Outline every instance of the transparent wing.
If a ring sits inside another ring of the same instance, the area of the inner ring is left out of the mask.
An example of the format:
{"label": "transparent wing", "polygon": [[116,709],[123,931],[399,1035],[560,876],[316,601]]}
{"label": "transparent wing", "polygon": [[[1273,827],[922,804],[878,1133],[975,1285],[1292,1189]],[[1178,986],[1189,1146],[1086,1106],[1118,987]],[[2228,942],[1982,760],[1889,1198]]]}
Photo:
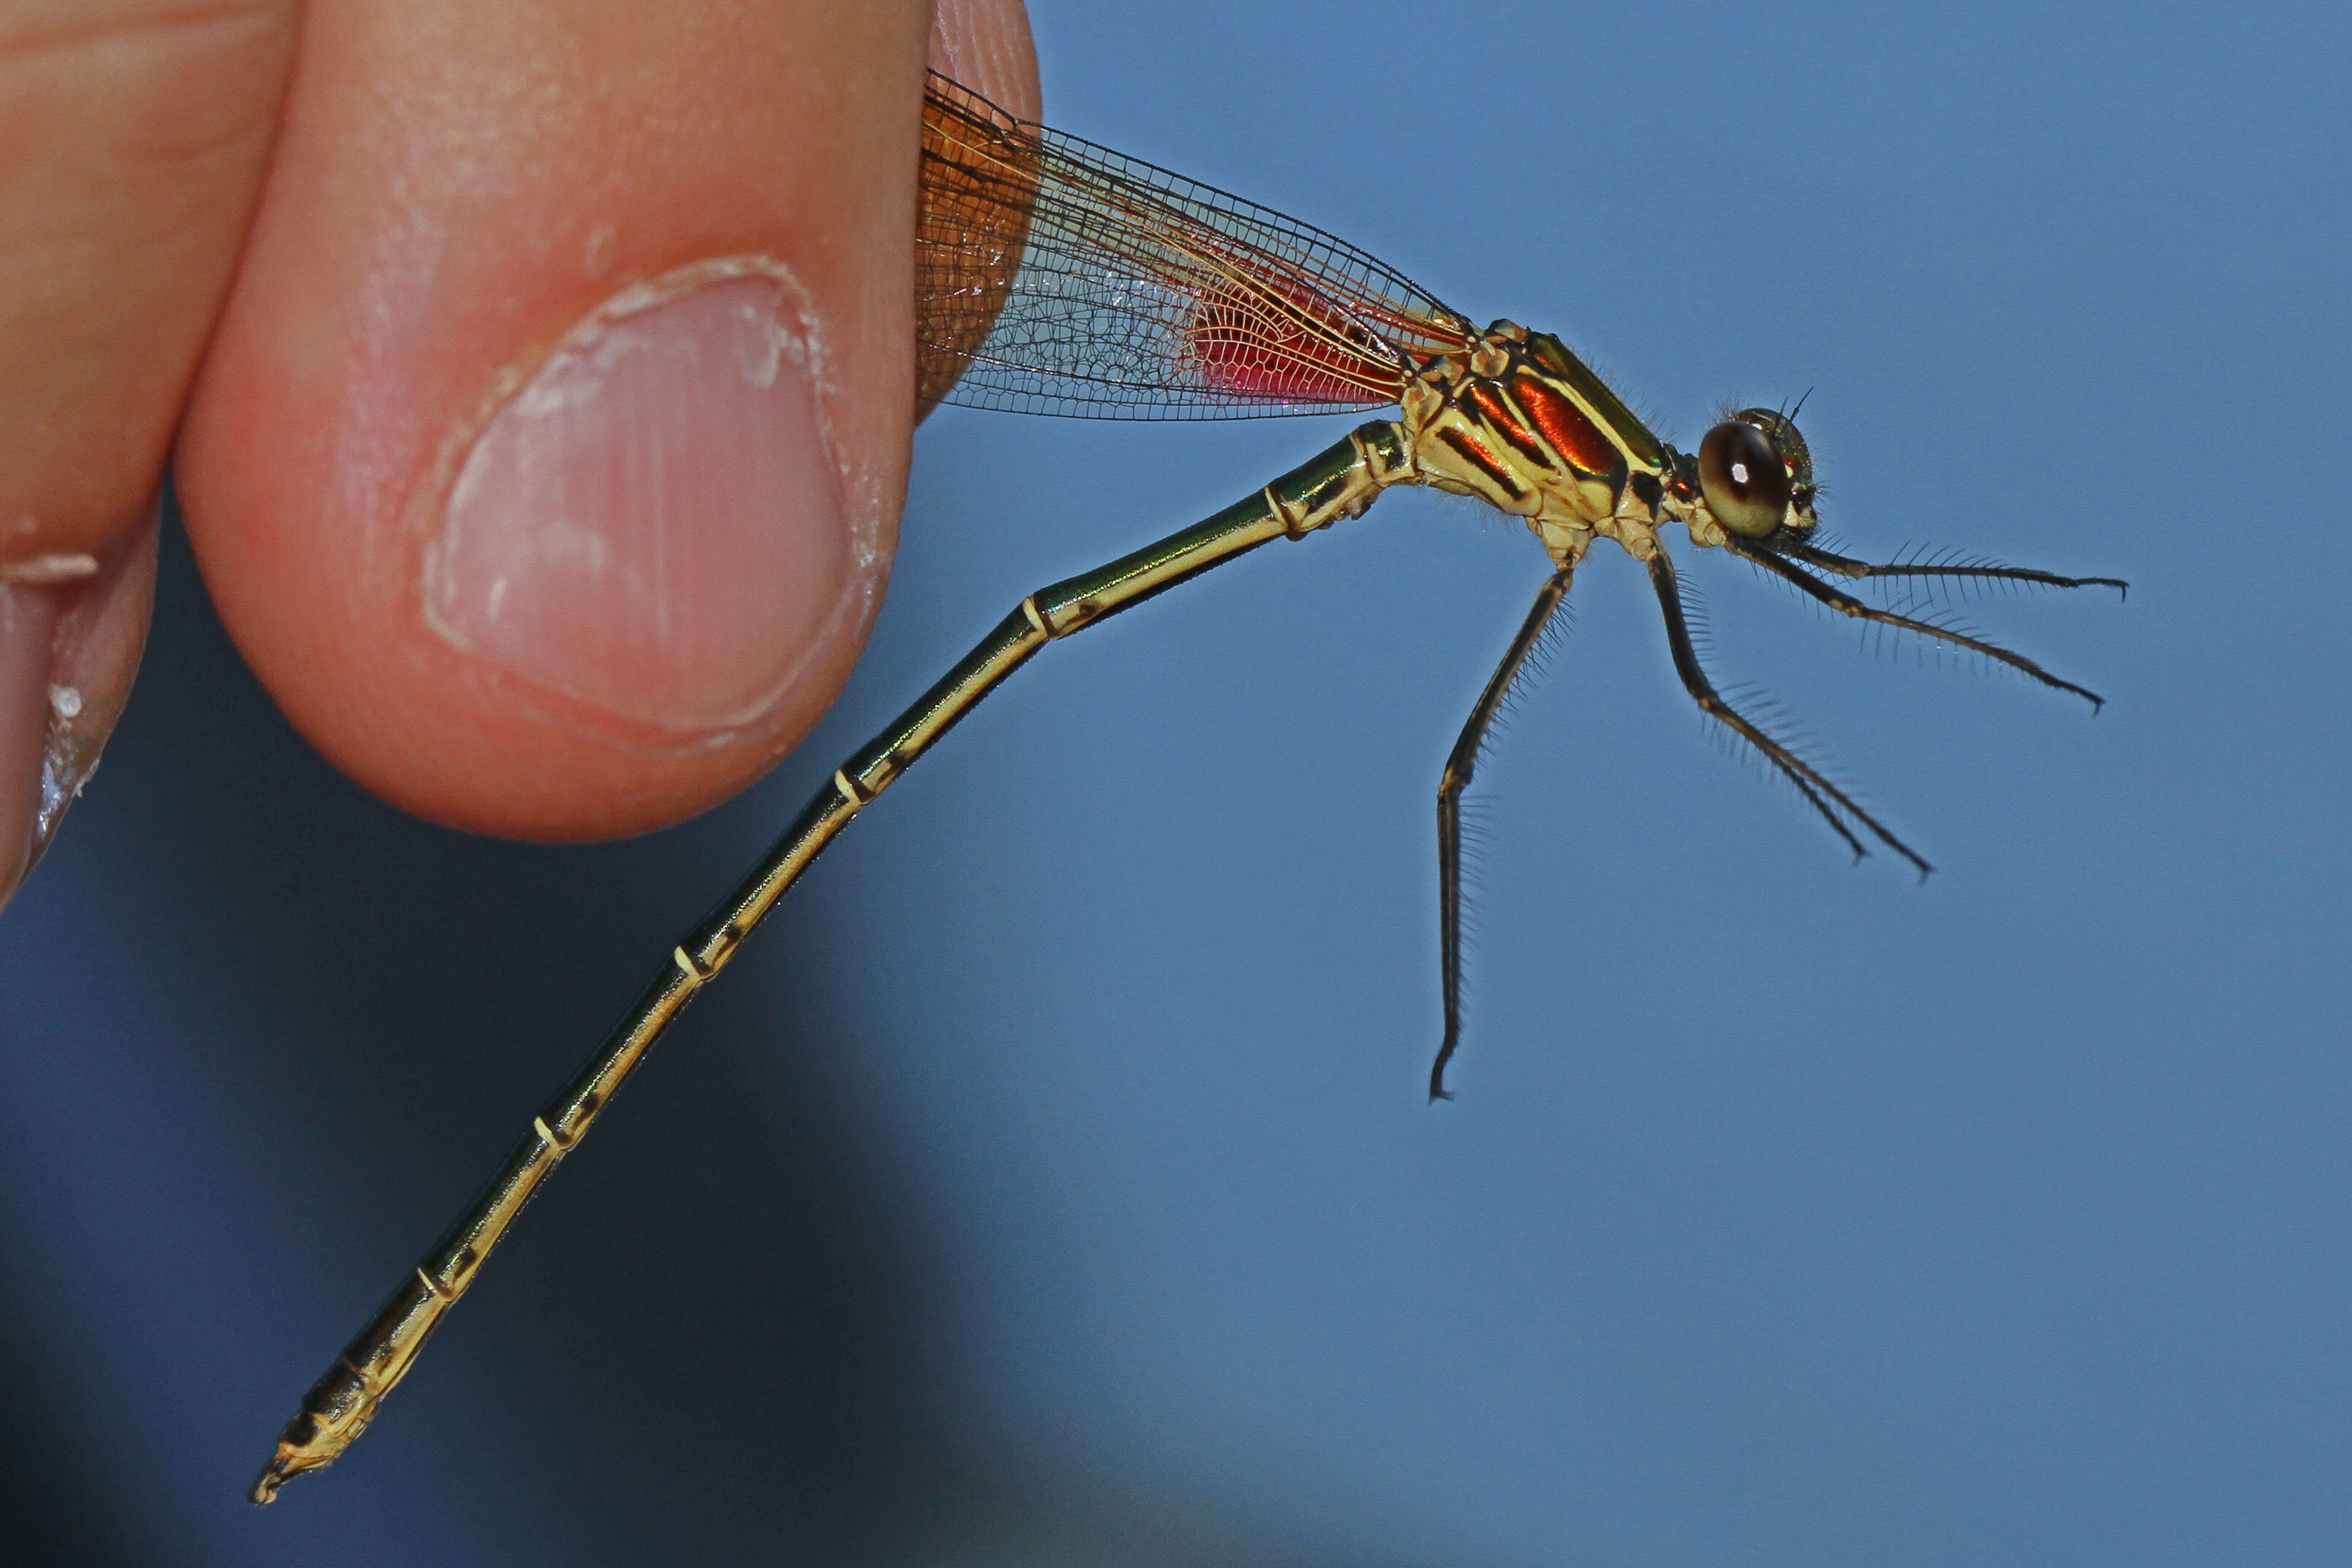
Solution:
{"label": "transparent wing", "polygon": [[1414,363],[1467,347],[1469,323],[1378,259],[1312,226],[1073,137],[1020,121],[936,73],[927,89],[917,257],[919,401],[1087,417],[1225,418],[1375,408],[1394,403]]}

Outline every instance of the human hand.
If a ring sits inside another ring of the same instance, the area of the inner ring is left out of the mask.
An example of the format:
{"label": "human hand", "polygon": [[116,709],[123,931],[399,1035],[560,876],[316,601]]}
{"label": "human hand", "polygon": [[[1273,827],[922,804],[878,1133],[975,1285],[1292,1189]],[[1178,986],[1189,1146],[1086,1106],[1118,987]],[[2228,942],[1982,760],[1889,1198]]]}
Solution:
{"label": "human hand", "polygon": [[[652,829],[711,805],[754,780],[806,732],[847,678],[878,604],[893,549],[912,425],[912,231],[927,6],[922,2],[530,0],[488,7],[438,0],[20,0],[0,21],[0,898],[38,853],[122,709],[143,637],[154,563],[154,500],[166,452],[205,581],[234,638],[287,716],[335,763],[375,793],[425,816],[483,832],[562,840]],[[1020,0],[939,0],[931,62],[1024,117],[1036,116],[1035,68]]]}

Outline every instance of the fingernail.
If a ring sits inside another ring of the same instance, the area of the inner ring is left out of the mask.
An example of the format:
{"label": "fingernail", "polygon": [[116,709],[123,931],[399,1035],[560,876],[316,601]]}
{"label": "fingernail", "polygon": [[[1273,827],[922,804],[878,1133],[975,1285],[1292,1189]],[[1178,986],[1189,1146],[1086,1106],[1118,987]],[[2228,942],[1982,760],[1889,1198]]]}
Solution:
{"label": "fingernail", "polygon": [[0,585],[0,903],[12,894],[27,868],[42,806],[42,786],[51,710],[49,679],[53,657],[57,612],[52,595]]}
{"label": "fingernail", "polygon": [[862,584],[818,395],[818,351],[804,296],[782,268],[762,261],[703,263],[622,293],[577,327],[490,417],[458,464],[424,553],[423,602],[427,623],[444,640],[488,664],[624,720],[678,731],[743,725],[773,706],[862,598]]}

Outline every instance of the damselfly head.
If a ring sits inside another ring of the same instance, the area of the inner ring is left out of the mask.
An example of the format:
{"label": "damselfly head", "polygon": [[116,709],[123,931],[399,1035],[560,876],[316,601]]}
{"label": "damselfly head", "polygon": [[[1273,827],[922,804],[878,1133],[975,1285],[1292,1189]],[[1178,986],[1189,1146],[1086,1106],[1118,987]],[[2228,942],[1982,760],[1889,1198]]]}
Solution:
{"label": "damselfly head", "polygon": [[1726,530],[1748,538],[1764,538],[1784,528],[1810,531],[1817,521],[1813,510],[1815,489],[1808,447],[1791,419],[1775,411],[1750,407],[1716,425],[1702,440],[1697,456],[1697,480],[1710,515]]}

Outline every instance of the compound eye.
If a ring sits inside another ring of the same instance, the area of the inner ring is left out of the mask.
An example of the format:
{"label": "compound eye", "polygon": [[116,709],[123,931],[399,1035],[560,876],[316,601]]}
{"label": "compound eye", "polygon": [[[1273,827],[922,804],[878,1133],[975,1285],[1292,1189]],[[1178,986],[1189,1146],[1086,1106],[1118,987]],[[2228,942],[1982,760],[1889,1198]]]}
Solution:
{"label": "compound eye", "polygon": [[1762,431],[1746,422],[1727,421],[1712,427],[1699,447],[1699,473],[1702,489],[1711,515],[1724,527],[1744,536],[1761,537],[1771,533],[1786,521],[1792,486],[1782,458]]}

